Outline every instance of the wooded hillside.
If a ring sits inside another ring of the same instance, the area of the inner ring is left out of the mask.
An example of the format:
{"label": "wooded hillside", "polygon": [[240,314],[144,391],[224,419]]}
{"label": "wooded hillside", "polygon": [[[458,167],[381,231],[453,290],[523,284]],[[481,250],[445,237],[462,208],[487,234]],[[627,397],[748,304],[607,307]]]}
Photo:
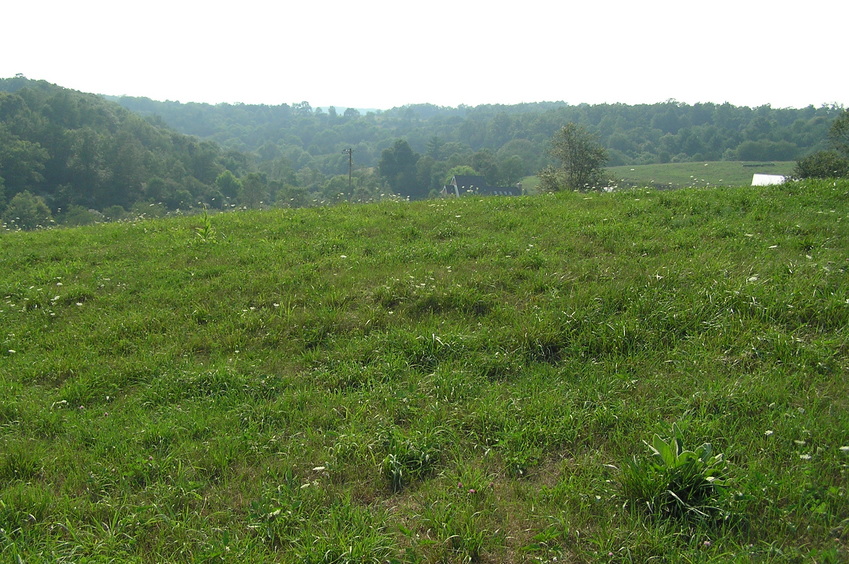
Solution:
{"label": "wooded hillside", "polygon": [[[673,101],[631,106],[622,104],[574,105],[559,102],[449,107],[420,104],[379,111],[311,107],[308,102],[273,106],[257,105],[156,102],[146,98],[114,98],[124,106],[147,116],[156,116],[181,132],[199,136],[254,155],[258,167],[271,180],[299,186],[328,200],[338,196],[339,189],[347,190],[347,180],[333,176],[346,176],[348,164],[346,149],[352,149],[360,194],[377,194],[385,178],[370,178],[368,168],[379,166],[390,150],[390,159],[396,151],[412,152],[414,164],[409,169],[407,194],[423,197],[442,187],[453,168],[466,165],[495,185],[511,185],[549,165],[549,140],[564,125],[573,121],[590,131],[609,152],[609,166],[700,161],[791,161],[827,147],[827,131],[842,109],[836,106],[808,107],[800,109],[753,108],[711,103],[689,105]],[[408,147],[395,147],[402,139]]]}
{"label": "wooded hillside", "polygon": [[829,126],[842,110],[835,106],[778,109],[765,106],[755,108],[709,103],[691,105],[670,101],[650,105],[598,104],[571,105],[560,102],[449,108],[425,104],[411,105],[384,111],[362,112],[356,109],[311,108],[308,102],[275,106],[158,102],[144,98],[114,97],[121,105],[145,115],[156,115],[181,132],[215,140],[225,146],[257,152],[264,160],[276,154],[285,156],[296,170],[309,163],[327,173],[341,171],[346,162],[338,153],[353,145],[363,166],[375,166],[382,151],[399,138],[406,139],[415,151],[434,157],[487,150],[502,158],[515,154],[530,160],[529,167],[534,172],[543,162],[547,140],[565,123],[576,122],[594,133],[612,153],[611,165],[714,160],[792,160],[821,147]]}
{"label": "wooded hillside", "polygon": [[13,79],[0,82],[0,185],[0,209],[19,193],[27,192],[43,198],[54,213],[80,208],[108,211],[127,210],[142,202],[161,202],[169,208],[189,207],[201,204],[218,207],[225,199],[215,184],[218,175],[227,169],[238,175],[247,173],[247,158],[238,152],[224,151],[215,143],[179,133],[163,124],[158,124],[101,97],[70,90],[43,82]]}
{"label": "wooded hillside", "polygon": [[[752,108],[710,103],[689,105],[671,101],[648,105],[570,105],[559,102],[448,108],[422,104],[379,111],[311,107],[308,102],[273,106],[261,105],[160,102],[144,98],[109,98],[70,90],[45,82],[18,77],[0,80],[0,215],[19,193],[42,199],[53,215],[67,223],[92,221],[91,209],[113,219],[135,208],[155,213],[201,206],[214,208],[318,205],[342,201],[370,201],[394,194],[417,199],[435,195],[453,174],[481,174],[492,186],[511,186],[549,164],[548,146],[553,134],[566,123],[576,122],[598,138],[610,156],[609,165],[728,160],[764,161],[796,159],[826,147],[828,129],[843,109],[836,106],[796,109]],[[3,218],[22,227],[25,222],[7,210]]]}

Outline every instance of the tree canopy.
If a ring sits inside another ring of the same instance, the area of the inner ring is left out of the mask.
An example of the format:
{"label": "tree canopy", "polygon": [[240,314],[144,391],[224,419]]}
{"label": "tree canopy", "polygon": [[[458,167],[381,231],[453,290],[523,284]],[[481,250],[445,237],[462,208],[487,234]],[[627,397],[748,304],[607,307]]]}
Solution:
{"label": "tree canopy", "polygon": [[414,152],[406,140],[398,139],[393,145],[382,152],[378,168],[380,176],[384,178],[393,192],[399,195],[413,199],[421,198],[427,195],[427,190],[419,180],[417,172],[417,164],[421,156]]}
{"label": "tree canopy", "polygon": [[828,140],[832,149],[817,151],[797,161],[794,174],[800,178],[824,178],[849,176],[849,110],[845,110],[832,124],[828,133]]}
{"label": "tree canopy", "polygon": [[849,158],[849,110],[845,110],[832,124],[829,130],[828,138],[830,143],[835,150]]}
{"label": "tree canopy", "polygon": [[42,198],[34,195],[26,190],[15,195],[11,200],[2,215],[3,222],[9,227],[15,229],[30,230],[50,225],[53,221],[50,210]]}
{"label": "tree canopy", "polygon": [[608,160],[608,152],[584,127],[574,123],[567,123],[552,137],[550,152],[553,157],[559,161],[559,166],[546,168],[540,175],[543,189],[553,191],[562,189],[577,190],[585,190],[600,189],[604,179],[604,167]]}

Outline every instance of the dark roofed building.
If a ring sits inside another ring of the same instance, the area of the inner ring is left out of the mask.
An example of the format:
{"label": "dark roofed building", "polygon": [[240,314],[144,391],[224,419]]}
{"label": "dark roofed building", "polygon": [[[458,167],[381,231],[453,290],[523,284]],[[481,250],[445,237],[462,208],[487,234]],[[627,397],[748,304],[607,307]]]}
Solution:
{"label": "dark roofed building", "polygon": [[521,188],[517,187],[497,187],[489,186],[483,176],[465,175],[454,175],[449,184],[443,188],[443,195],[450,196],[459,197],[466,194],[487,195],[518,196],[522,194]]}

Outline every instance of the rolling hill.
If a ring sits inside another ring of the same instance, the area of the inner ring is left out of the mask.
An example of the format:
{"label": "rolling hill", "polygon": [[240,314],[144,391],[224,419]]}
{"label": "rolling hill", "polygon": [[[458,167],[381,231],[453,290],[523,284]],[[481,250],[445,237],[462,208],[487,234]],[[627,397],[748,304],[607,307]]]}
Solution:
{"label": "rolling hill", "polygon": [[242,562],[414,562],[839,561],[847,559],[849,412],[847,383],[849,326],[849,184],[844,180],[750,187],[399,202],[227,213],[0,234],[0,558],[7,561]]}

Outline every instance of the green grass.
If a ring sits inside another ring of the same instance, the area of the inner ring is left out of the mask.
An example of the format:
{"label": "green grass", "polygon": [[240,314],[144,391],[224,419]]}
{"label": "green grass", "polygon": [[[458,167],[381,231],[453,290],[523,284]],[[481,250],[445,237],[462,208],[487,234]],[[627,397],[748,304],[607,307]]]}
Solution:
{"label": "green grass", "polygon": [[752,162],[730,161],[712,161],[645,165],[631,165],[608,167],[607,171],[613,176],[616,185],[627,187],[631,186],[664,188],[734,186],[744,186],[751,185],[753,174],[791,175],[796,162]]}
{"label": "green grass", "polygon": [[[222,214],[0,235],[0,561],[65,562],[563,562],[837,562],[847,560],[849,421],[847,343],[849,339],[849,183],[826,181],[767,187],[718,188],[448,200]],[[657,478],[639,473],[657,440],[668,441],[674,423],[688,450],[708,442],[723,459],[723,484],[698,499],[706,519],[681,511],[653,511],[640,487],[656,496]]]}

